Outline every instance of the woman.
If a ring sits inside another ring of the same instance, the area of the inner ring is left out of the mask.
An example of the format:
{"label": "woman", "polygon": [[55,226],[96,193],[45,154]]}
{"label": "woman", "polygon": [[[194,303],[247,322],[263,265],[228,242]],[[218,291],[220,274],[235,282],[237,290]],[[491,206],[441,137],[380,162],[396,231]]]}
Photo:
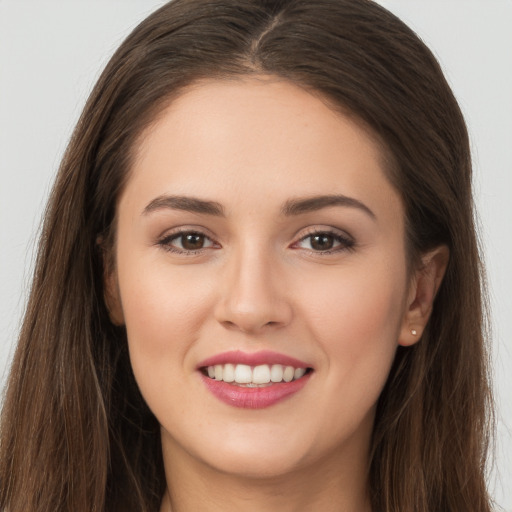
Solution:
{"label": "woman", "polygon": [[479,260],[472,217],[471,172],[467,134],[460,111],[435,59],[411,31],[381,7],[367,1],[264,1],[176,0],[150,16],[128,38],[113,57],[91,95],[66,154],[49,203],[31,296],[12,370],[2,416],[1,507],[6,510],[360,510],[490,510],[483,474],[489,414],[489,393],[483,340]]}

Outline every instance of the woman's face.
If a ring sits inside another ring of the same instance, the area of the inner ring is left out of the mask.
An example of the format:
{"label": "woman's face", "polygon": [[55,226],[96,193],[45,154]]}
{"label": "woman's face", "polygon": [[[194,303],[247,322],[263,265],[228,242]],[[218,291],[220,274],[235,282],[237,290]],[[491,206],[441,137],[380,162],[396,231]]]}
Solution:
{"label": "woman's face", "polygon": [[172,454],[172,460],[187,461],[227,473],[249,476],[276,476],[319,463],[352,466],[366,459],[377,400],[385,382],[398,344],[410,342],[406,314],[411,301],[404,246],[404,214],[400,198],[384,175],[379,148],[364,129],[350,119],[332,111],[320,99],[288,82],[264,78],[202,82],[176,99],[141,138],[129,180],[119,202],[115,274],[108,283],[119,300],[111,304],[112,317],[125,324],[134,374],[145,399],[161,425],[164,454]]}

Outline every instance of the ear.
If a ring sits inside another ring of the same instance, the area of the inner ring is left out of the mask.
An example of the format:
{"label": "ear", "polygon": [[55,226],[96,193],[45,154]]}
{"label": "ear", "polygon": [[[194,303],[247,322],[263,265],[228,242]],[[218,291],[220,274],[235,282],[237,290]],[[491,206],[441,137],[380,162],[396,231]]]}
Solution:
{"label": "ear", "polygon": [[442,245],[427,253],[421,257],[421,264],[412,277],[403,320],[398,342],[401,346],[409,346],[419,341],[427,323],[433,308],[434,299],[439,289],[447,267],[449,259],[449,250],[447,246]]}
{"label": "ear", "polygon": [[97,242],[98,247],[101,252],[101,256],[103,267],[103,296],[110,319],[113,324],[119,326],[124,325],[124,317],[120,297],[120,293],[118,284],[118,280],[113,257],[110,250],[107,250],[102,237],[98,237]]}
{"label": "ear", "polygon": [[104,276],[104,298],[111,322],[115,325],[120,326],[124,325],[124,316],[120,298],[120,294],[116,272],[113,270]]}

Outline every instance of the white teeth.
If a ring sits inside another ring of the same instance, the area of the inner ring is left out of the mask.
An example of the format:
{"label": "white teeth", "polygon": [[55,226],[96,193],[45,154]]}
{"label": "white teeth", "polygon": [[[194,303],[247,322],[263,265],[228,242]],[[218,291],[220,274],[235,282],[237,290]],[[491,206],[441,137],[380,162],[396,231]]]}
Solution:
{"label": "white teeth", "polygon": [[282,381],[283,379],[283,369],[282,365],[276,364],[271,367],[270,373],[271,381],[277,383]]}
{"label": "white teeth", "polygon": [[224,364],[223,374],[223,378],[224,382],[230,383],[235,381],[235,368],[233,364],[226,364],[225,366]]}
{"label": "white teeth", "polygon": [[288,366],[284,369],[283,374],[283,380],[286,382],[290,382],[293,380],[294,374],[295,369],[293,367],[289,366]]}
{"label": "white teeth", "polygon": [[262,386],[271,383],[291,382],[302,377],[306,374],[306,368],[295,368],[291,366],[284,366],[279,364],[275,364],[270,366],[265,364],[252,367],[248,365],[238,364],[229,364],[221,365],[207,366],[206,371],[209,377],[218,381],[223,381],[227,383],[235,383],[243,385],[258,385]]}
{"label": "white teeth", "polygon": [[247,365],[242,365],[240,364],[235,366],[235,382],[241,384],[248,384],[252,382],[252,371],[251,367]]}
{"label": "white teeth", "polygon": [[301,378],[305,374],[306,370],[305,368],[296,368],[294,372],[294,378],[297,379]]}
{"label": "white teeth", "polygon": [[270,369],[268,365],[261,365],[255,367],[253,371],[253,375],[252,382],[255,384],[265,384],[270,382]]}

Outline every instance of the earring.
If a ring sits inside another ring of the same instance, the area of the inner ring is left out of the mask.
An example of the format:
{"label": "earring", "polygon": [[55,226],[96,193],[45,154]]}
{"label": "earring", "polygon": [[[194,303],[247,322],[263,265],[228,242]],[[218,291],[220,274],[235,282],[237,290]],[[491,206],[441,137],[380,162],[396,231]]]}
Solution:
{"label": "earring", "polygon": [[417,331],[415,329],[411,329],[411,333],[414,337],[415,336],[417,335]]}

